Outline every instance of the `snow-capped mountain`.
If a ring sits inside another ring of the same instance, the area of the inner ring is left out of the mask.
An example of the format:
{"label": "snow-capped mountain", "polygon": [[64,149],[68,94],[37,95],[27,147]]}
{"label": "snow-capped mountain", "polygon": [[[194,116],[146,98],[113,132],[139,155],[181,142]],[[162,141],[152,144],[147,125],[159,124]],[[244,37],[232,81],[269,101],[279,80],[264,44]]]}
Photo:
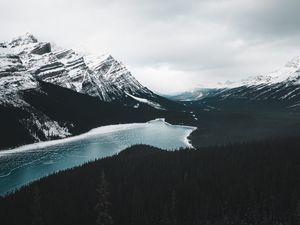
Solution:
{"label": "snow-capped mountain", "polygon": [[[15,39],[9,43],[2,43],[0,47],[0,101],[1,111],[8,111],[13,108],[18,108],[31,116],[20,117],[19,123],[27,127],[28,131],[32,133],[32,139],[38,140],[50,138],[50,136],[65,137],[69,135],[68,129],[60,126],[57,122],[52,120],[46,115],[35,109],[20,96],[20,92],[31,89],[34,89],[38,87],[38,82],[27,70],[26,66],[18,55],[9,48],[22,45],[28,45],[34,41],[36,41],[33,36],[27,36],[25,38],[19,39]],[[39,130],[39,132],[32,132],[29,130]],[[19,51],[22,49],[13,49]]]}
{"label": "snow-capped mountain", "polygon": [[5,140],[0,143],[0,148],[39,141],[66,137],[74,134],[78,134],[98,126],[123,122],[133,122],[149,120],[161,115],[170,105],[177,104],[155,94],[138,82],[131,74],[122,63],[116,60],[110,55],[97,56],[82,54],[70,49],[62,49],[45,42],[39,42],[32,34],[27,34],[6,42],[0,43],[0,134]]}
{"label": "snow-capped mountain", "polygon": [[153,101],[157,96],[148,89],[140,84],[131,74],[122,63],[116,60],[110,55],[97,56],[80,54],[71,49],[52,49],[51,43],[43,42],[39,42],[32,34],[28,34],[15,38],[11,42],[1,43],[0,48],[0,63],[2,72],[8,72],[21,71],[37,79],[74,90],[81,93],[99,97],[101,100],[109,102],[114,101],[123,101],[125,97],[131,99],[137,102],[132,96],[145,99],[149,98],[148,101]]}
{"label": "snow-capped mountain", "polygon": [[243,104],[250,106],[253,103],[261,102],[268,107],[272,104],[291,109],[300,108],[300,57],[296,57],[287,63],[282,68],[266,74],[256,76],[252,76],[237,82],[228,82],[221,88],[205,89],[201,88],[188,93],[184,93],[180,95],[171,97],[173,100],[188,101],[193,101],[198,103],[201,105],[220,106],[229,105],[233,107],[232,102],[238,103],[237,107]]}
{"label": "snow-capped mountain", "polygon": [[248,86],[269,85],[276,84],[284,82],[289,82],[292,84],[299,84],[300,78],[300,57],[295,57],[284,65],[284,66],[276,70],[266,74],[255,76],[251,76],[246,79],[236,82],[232,82],[231,85],[227,86],[227,88],[230,87]]}

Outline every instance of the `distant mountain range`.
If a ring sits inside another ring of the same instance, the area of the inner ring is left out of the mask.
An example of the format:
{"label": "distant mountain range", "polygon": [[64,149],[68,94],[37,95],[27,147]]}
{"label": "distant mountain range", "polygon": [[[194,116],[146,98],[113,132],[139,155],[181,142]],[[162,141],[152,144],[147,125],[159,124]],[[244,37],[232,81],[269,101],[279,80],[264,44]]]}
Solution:
{"label": "distant mountain range", "polygon": [[200,105],[204,108],[209,109],[208,107],[218,109],[231,108],[238,104],[238,108],[244,106],[248,109],[252,107],[256,107],[259,104],[264,107],[269,107],[273,106],[280,107],[283,109],[300,109],[300,57],[296,57],[280,69],[270,73],[262,75],[250,77],[239,82],[229,82],[221,88],[201,88],[174,96],[169,96],[170,99],[183,102],[186,104]]}
{"label": "distant mountain range", "polygon": [[142,119],[153,119],[154,116],[171,107],[178,107],[176,103],[155,94],[136,80],[123,64],[115,59],[110,55],[95,56],[82,54],[70,49],[65,49],[54,47],[48,42],[39,42],[32,34],[28,33],[7,42],[0,43],[0,119],[1,123],[0,134],[6,140],[1,142],[0,148],[9,147],[21,144],[50,139],[61,138],[82,132],[100,125],[132,121],[138,121]]}

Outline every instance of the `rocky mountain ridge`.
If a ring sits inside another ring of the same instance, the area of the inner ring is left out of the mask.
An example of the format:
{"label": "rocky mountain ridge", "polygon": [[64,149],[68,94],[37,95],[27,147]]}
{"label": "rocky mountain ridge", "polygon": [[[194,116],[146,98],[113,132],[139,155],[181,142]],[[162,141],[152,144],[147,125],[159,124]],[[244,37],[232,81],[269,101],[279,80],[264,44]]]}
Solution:
{"label": "rocky mountain ridge", "polygon": [[298,109],[300,106],[300,57],[295,57],[281,68],[272,72],[265,74],[256,76],[252,76],[237,82],[229,82],[221,88],[200,88],[190,92],[183,93],[179,95],[170,97],[172,98],[170,99],[185,102],[196,102],[196,104],[214,106],[212,107],[223,105],[230,105],[230,107],[234,107],[233,101],[237,107],[242,104],[250,106],[253,103],[262,103],[267,105],[270,103],[274,105],[277,105],[286,109]]}
{"label": "rocky mountain ridge", "polygon": [[8,140],[1,143],[0,148],[41,141],[62,138],[83,132],[98,126],[116,123],[143,121],[147,119],[154,119],[154,114],[165,110],[172,102],[157,95],[139,83],[121,62],[109,55],[96,56],[82,54],[70,49],[65,49],[54,47],[48,42],[40,42],[31,34],[27,33],[8,42],[0,42],[0,122],[2,126],[0,130],[0,135]]}
{"label": "rocky mountain ridge", "polygon": [[94,56],[81,54],[71,49],[53,50],[50,43],[46,42],[40,42],[32,35],[27,33],[6,43],[2,43],[0,49],[0,65],[1,77],[5,74],[12,72],[20,72],[29,74],[37,79],[74,90],[81,93],[99,97],[101,100],[109,102],[114,101],[119,101],[130,96],[125,94],[128,93],[137,97],[146,96],[151,98],[156,96],[150,90],[140,84],[131,74],[121,62],[116,60],[110,55]]}

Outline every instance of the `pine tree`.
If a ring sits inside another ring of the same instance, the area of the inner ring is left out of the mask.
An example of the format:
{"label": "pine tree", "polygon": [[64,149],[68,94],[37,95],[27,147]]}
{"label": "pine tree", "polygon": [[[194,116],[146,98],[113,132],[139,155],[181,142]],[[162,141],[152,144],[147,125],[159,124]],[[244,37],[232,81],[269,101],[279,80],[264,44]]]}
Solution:
{"label": "pine tree", "polygon": [[296,224],[299,225],[300,225],[300,199],[297,203],[296,210]]}
{"label": "pine tree", "polygon": [[177,225],[177,221],[176,204],[176,193],[174,189],[171,194],[171,197],[169,201],[164,207],[163,213],[162,217],[161,222],[162,225]]}
{"label": "pine tree", "polygon": [[34,189],[33,204],[31,209],[32,211],[33,219],[31,225],[42,225],[44,224],[42,216],[41,204],[41,200],[40,191],[37,185]]}
{"label": "pine tree", "polygon": [[168,205],[165,205],[163,211],[162,217],[160,223],[162,225],[172,225],[171,220],[169,214]]}
{"label": "pine tree", "polygon": [[143,195],[139,188],[138,189],[135,185],[132,196],[132,201],[131,208],[132,206],[131,215],[131,224],[142,224],[142,216],[143,204],[142,197]]}
{"label": "pine tree", "polygon": [[111,204],[109,201],[109,195],[108,186],[108,182],[106,181],[104,172],[102,172],[99,183],[97,186],[96,193],[97,191],[97,203],[95,208],[97,213],[97,217],[96,222],[97,225],[111,225],[113,224],[113,220],[109,212],[109,211]]}
{"label": "pine tree", "polygon": [[177,218],[176,205],[176,194],[175,190],[173,190],[171,196],[170,209],[170,213],[171,221],[172,225],[177,225],[177,221],[176,216]]}

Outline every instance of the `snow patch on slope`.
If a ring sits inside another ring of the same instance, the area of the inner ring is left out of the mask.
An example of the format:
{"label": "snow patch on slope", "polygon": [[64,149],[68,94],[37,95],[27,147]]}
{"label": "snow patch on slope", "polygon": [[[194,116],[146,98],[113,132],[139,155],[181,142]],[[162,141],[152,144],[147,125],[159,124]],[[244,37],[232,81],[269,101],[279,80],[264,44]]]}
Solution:
{"label": "snow patch on slope", "polygon": [[165,110],[161,105],[157,103],[144,98],[137,97],[130,94],[126,92],[125,91],[126,95],[127,95],[132,98],[139,102],[146,104],[154,108],[161,110]]}

